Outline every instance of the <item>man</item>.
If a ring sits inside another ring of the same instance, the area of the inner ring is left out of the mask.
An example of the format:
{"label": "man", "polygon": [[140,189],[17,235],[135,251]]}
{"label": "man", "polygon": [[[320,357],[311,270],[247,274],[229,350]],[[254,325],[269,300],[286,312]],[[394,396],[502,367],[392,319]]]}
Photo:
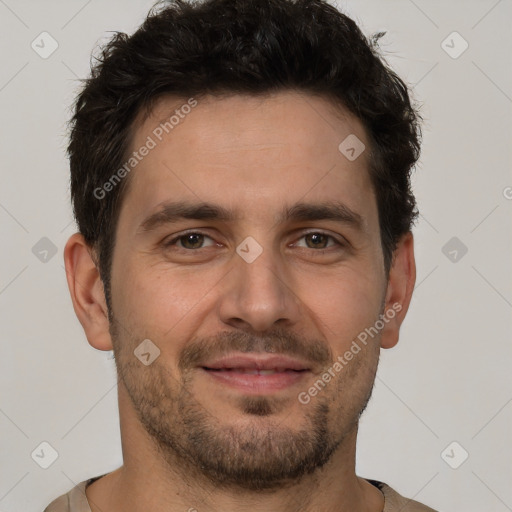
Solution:
{"label": "man", "polygon": [[69,147],[72,201],[79,229],[64,248],[67,277],[74,308],[90,344],[98,350],[114,350],[117,371],[123,466],[111,473],[86,480],[48,506],[45,512],[240,511],[428,511],[433,509],[398,495],[389,485],[355,475],[355,452],[358,421],[370,398],[381,349],[395,346],[416,279],[411,227],[417,213],[409,175],[419,155],[419,115],[411,105],[406,86],[384,63],[353,21],[322,0],[212,0],[191,4],[176,0],[156,8],[133,36],[118,34],[109,42],[77,100]]}

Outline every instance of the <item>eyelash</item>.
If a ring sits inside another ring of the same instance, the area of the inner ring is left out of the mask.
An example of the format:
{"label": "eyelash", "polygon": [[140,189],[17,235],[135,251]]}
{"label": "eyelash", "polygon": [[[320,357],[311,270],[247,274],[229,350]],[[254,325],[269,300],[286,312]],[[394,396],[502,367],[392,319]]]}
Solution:
{"label": "eyelash", "polygon": [[[199,235],[209,238],[213,240],[209,235],[200,231],[190,231],[181,234],[175,237],[170,240],[163,243],[164,247],[167,248],[175,245],[180,240],[192,234]],[[334,237],[334,236],[322,231],[311,231],[303,234],[299,239],[299,240],[309,235],[316,234],[325,236],[329,239],[333,241],[336,245],[343,249],[347,245]],[[202,247],[195,249],[189,249],[182,247],[178,247],[178,249],[188,252],[195,252],[206,248]],[[303,249],[311,249],[317,252],[326,251],[333,247],[334,246],[329,247],[316,249],[307,247],[303,247]]]}

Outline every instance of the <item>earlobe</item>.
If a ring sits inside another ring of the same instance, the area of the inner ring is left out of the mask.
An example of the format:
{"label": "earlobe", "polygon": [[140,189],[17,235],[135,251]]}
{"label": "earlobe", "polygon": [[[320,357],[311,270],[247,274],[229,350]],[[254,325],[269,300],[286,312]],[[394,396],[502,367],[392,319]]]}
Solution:
{"label": "earlobe", "polygon": [[67,282],[75,312],[84,330],[90,345],[99,350],[112,350],[112,343],[109,331],[108,313],[103,286],[97,267],[91,255],[91,250],[80,233],[75,233],[68,240],[64,250],[64,258]]}
{"label": "earlobe", "polygon": [[399,337],[399,330],[408,310],[412,296],[416,279],[416,271],[414,253],[414,241],[412,232],[408,232],[402,237],[398,243],[394,253],[393,262],[389,274],[385,303],[384,315],[386,320],[385,325],[381,332],[381,348],[392,348],[398,343]]}

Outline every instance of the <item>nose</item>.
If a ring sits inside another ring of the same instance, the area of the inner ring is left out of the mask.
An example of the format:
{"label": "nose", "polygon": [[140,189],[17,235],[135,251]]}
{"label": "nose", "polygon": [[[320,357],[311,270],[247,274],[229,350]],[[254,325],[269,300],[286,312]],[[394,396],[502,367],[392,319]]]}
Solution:
{"label": "nose", "polygon": [[233,267],[226,277],[223,290],[219,302],[219,314],[221,321],[230,326],[261,333],[276,327],[290,327],[296,324],[301,317],[302,302],[293,290],[293,286],[283,264],[278,255],[273,254],[271,250],[265,250],[250,264],[237,254],[234,256]]}

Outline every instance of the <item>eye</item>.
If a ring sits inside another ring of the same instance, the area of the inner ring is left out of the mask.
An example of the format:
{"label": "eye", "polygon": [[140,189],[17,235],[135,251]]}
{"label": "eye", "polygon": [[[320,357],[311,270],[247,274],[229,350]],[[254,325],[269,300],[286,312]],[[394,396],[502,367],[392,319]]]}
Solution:
{"label": "eye", "polygon": [[188,232],[172,239],[169,241],[164,243],[164,247],[174,246],[178,246],[178,248],[188,250],[192,250],[204,248],[204,242],[206,238],[211,241],[210,246],[215,244],[212,238],[202,233],[198,232]]}
{"label": "eye", "polygon": [[[306,242],[306,248],[322,249],[326,249],[329,247],[335,246],[337,245],[342,247],[345,245],[337,240],[332,236],[322,232],[311,232],[302,236],[300,240],[304,239]],[[334,242],[328,245],[329,241]]]}

